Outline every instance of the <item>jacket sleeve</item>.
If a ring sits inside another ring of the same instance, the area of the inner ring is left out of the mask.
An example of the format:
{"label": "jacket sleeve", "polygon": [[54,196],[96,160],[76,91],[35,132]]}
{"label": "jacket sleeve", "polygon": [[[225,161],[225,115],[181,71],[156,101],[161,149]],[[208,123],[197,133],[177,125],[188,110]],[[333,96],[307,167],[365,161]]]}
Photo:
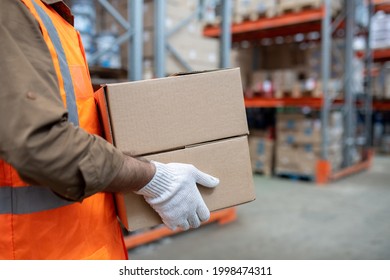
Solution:
{"label": "jacket sleeve", "polygon": [[54,192],[70,200],[79,201],[88,196],[104,190],[118,173],[124,161],[122,153],[103,139],[74,126],[67,121],[68,115],[60,96],[54,66],[43,38],[38,24],[21,1],[11,1],[7,0],[0,3],[0,63],[1,67],[0,82],[1,87],[0,94],[0,158],[11,164],[25,181],[35,185],[50,187]]}

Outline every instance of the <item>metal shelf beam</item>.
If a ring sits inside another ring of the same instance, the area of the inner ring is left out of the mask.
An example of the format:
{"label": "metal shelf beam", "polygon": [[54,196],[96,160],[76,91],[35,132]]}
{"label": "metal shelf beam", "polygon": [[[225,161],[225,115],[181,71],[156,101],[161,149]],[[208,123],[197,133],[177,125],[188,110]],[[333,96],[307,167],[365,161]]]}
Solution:
{"label": "metal shelf beam", "polygon": [[328,160],[328,124],[329,114],[331,107],[331,100],[328,88],[330,75],[331,51],[332,28],[331,23],[331,4],[330,0],[324,0],[324,4],[322,24],[321,53],[321,63],[323,98],[323,102],[321,112],[321,132],[323,138],[321,144],[321,160]]}
{"label": "metal shelf beam", "polygon": [[[263,18],[253,21],[245,21],[241,23],[232,24],[232,31],[233,41],[248,40],[258,40],[262,38],[270,38],[278,36],[286,36],[315,31],[321,32],[321,73],[323,92],[323,98],[315,99],[275,99],[271,100],[263,99],[245,99],[246,107],[267,107],[296,106],[298,107],[307,106],[321,109],[322,132],[321,161],[328,161],[328,149],[329,143],[328,130],[328,126],[330,111],[338,107],[342,107],[344,115],[344,120],[345,136],[343,140],[345,161],[343,167],[348,167],[352,165],[352,155],[356,147],[355,139],[356,137],[356,105],[365,113],[366,120],[365,124],[369,130],[370,126],[368,121],[371,115],[371,100],[367,97],[370,91],[369,82],[366,85],[363,99],[356,101],[356,94],[353,90],[352,77],[353,69],[353,56],[354,54],[352,44],[356,29],[355,18],[355,12],[357,4],[355,0],[344,0],[345,12],[341,12],[332,23],[332,12],[330,0],[324,0],[323,4],[320,8],[294,13],[289,13],[272,18]],[[345,101],[334,100],[329,93],[329,87],[331,55],[332,34],[339,28],[345,29],[345,62],[344,89]],[[217,26],[209,26],[204,29],[204,36],[217,37],[221,36],[221,28]],[[366,146],[369,142],[369,137],[364,136]],[[368,36],[369,30],[364,32]]]}
{"label": "metal shelf beam", "polygon": [[[240,34],[249,34],[252,32],[267,31],[269,32],[268,37],[274,37],[269,33],[274,32],[274,36],[280,36],[279,32],[283,32],[284,28],[295,27],[297,33],[302,31],[298,29],[302,27],[305,31],[309,24],[314,23],[320,23],[323,18],[324,14],[324,9],[322,6],[321,8],[295,13],[286,14],[284,15],[271,18],[261,18],[257,20],[253,21],[247,21],[240,23],[236,24],[232,24],[231,33],[233,37]],[[220,26],[209,26],[204,29],[204,35],[208,37],[220,37],[222,32]],[[317,24],[317,28],[319,27]]]}
{"label": "metal shelf beam", "polygon": [[221,29],[222,33],[220,39],[220,67],[222,68],[226,68],[230,67],[230,53],[232,42],[232,32],[231,28],[232,16],[231,12],[232,10],[232,0],[226,0],[222,1],[222,16]]}
{"label": "metal shelf beam", "polygon": [[133,30],[133,35],[129,43],[128,69],[129,71],[129,79],[133,81],[140,80],[143,78],[143,16],[143,0],[128,0],[128,17],[130,21],[130,25]]}
{"label": "metal shelf beam", "polygon": [[155,29],[154,36],[154,45],[155,63],[154,68],[155,66],[155,76],[159,78],[165,76],[165,68],[166,46],[165,21],[166,9],[166,5],[165,1],[154,0],[154,25]]}

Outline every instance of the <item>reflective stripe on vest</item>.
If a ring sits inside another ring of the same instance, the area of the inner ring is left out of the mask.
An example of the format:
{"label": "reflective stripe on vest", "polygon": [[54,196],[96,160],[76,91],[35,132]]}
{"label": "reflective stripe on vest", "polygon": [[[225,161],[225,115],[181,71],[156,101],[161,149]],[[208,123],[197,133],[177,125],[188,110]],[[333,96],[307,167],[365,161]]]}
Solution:
{"label": "reflective stripe on vest", "polygon": [[68,205],[74,202],[67,201],[55,195],[51,190],[44,187],[28,186],[26,187],[0,187],[0,214],[29,214],[42,211],[49,210]]}
{"label": "reflective stripe on vest", "polygon": [[66,97],[67,109],[69,113],[69,121],[72,122],[75,126],[79,126],[77,107],[75,97],[74,89],[71,76],[65,54],[59,36],[55,27],[53,23],[50,18],[42,8],[33,0],[32,2],[35,8],[47,30],[49,34],[51,40],[55,48],[58,58],[60,66],[61,75],[63,76],[64,86]]}
{"label": "reflective stripe on vest", "polygon": [[[25,187],[19,187],[15,188],[11,187],[0,187],[0,214],[28,214],[53,209],[75,203],[60,198],[53,193],[50,189],[44,187],[30,186]],[[61,74],[63,77],[65,91],[66,95],[67,109],[69,113],[69,121],[73,123],[75,126],[79,126],[77,107],[75,97],[74,89],[71,76],[64,51],[58,34],[53,23],[50,18],[42,8],[33,0],[32,2],[35,8],[47,30],[56,52],[59,62]]]}
{"label": "reflective stripe on vest", "polygon": [[[56,196],[48,188],[33,186],[25,188],[26,184],[18,175],[15,169],[0,159],[0,225],[0,259],[47,259],[51,260],[60,259],[74,260],[83,259],[127,259],[127,251],[124,245],[122,231],[116,215],[113,195],[109,193],[98,193],[85,199],[80,203],[75,203],[65,206],[68,202]],[[90,79],[81,41],[76,30],[62,16],[62,12],[58,13],[52,5],[44,3],[54,3],[58,1],[35,0],[35,6],[33,0],[18,0],[25,5],[39,25],[43,39],[46,43],[49,57],[51,57],[54,71],[46,72],[42,76],[51,79],[57,78],[60,97],[66,107],[71,108],[68,95],[72,92],[76,96],[78,113],[78,125],[89,133],[100,134],[100,128]],[[50,27],[42,14],[42,9],[56,30],[57,40],[50,31]],[[71,75],[71,79],[63,72],[64,66],[69,66],[68,71]],[[61,42],[62,55],[55,44]],[[69,92],[68,85],[75,87]],[[66,87],[64,80],[70,82]]]}

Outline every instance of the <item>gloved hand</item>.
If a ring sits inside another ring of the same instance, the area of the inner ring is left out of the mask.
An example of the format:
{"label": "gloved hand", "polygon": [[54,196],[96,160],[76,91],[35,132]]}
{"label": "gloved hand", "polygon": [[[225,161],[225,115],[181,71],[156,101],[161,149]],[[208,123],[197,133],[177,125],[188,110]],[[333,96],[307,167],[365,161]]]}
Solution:
{"label": "gloved hand", "polygon": [[187,230],[190,228],[196,228],[200,226],[201,222],[208,220],[210,216],[210,212],[202,198],[196,185],[196,182],[205,187],[214,188],[220,183],[218,179],[200,171],[192,165],[179,163],[173,163],[165,164],[152,161],[156,168],[156,173],[150,182],[136,193],[144,196],[145,199],[160,216],[165,225],[173,230],[177,227]]}

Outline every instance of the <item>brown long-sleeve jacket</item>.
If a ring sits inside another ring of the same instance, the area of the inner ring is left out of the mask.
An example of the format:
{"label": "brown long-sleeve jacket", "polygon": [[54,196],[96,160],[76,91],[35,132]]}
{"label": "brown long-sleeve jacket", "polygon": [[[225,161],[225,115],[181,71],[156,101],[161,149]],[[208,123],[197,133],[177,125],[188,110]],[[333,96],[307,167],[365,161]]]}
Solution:
{"label": "brown long-sleeve jacket", "polygon": [[[123,164],[124,158],[121,152],[100,137],[90,134],[80,128],[76,128],[67,121],[67,112],[60,97],[57,79],[49,51],[36,21],[21,1],[9,0],[0,0],[0,136],[0,158],[11,164],[18,172],[23,179],[36,185],[48,186],[60,195],[65,194],[70,200],[82,200],[85,196],[101,191],[112,181]],[[71,22],[73,18],[69,10],[62,1],[44,0],[46,4],[52,5],[63,18]],[[93,161],[83,161],[86,158],[93,158]],[[84,163],[80,169],[80,162]]]}

